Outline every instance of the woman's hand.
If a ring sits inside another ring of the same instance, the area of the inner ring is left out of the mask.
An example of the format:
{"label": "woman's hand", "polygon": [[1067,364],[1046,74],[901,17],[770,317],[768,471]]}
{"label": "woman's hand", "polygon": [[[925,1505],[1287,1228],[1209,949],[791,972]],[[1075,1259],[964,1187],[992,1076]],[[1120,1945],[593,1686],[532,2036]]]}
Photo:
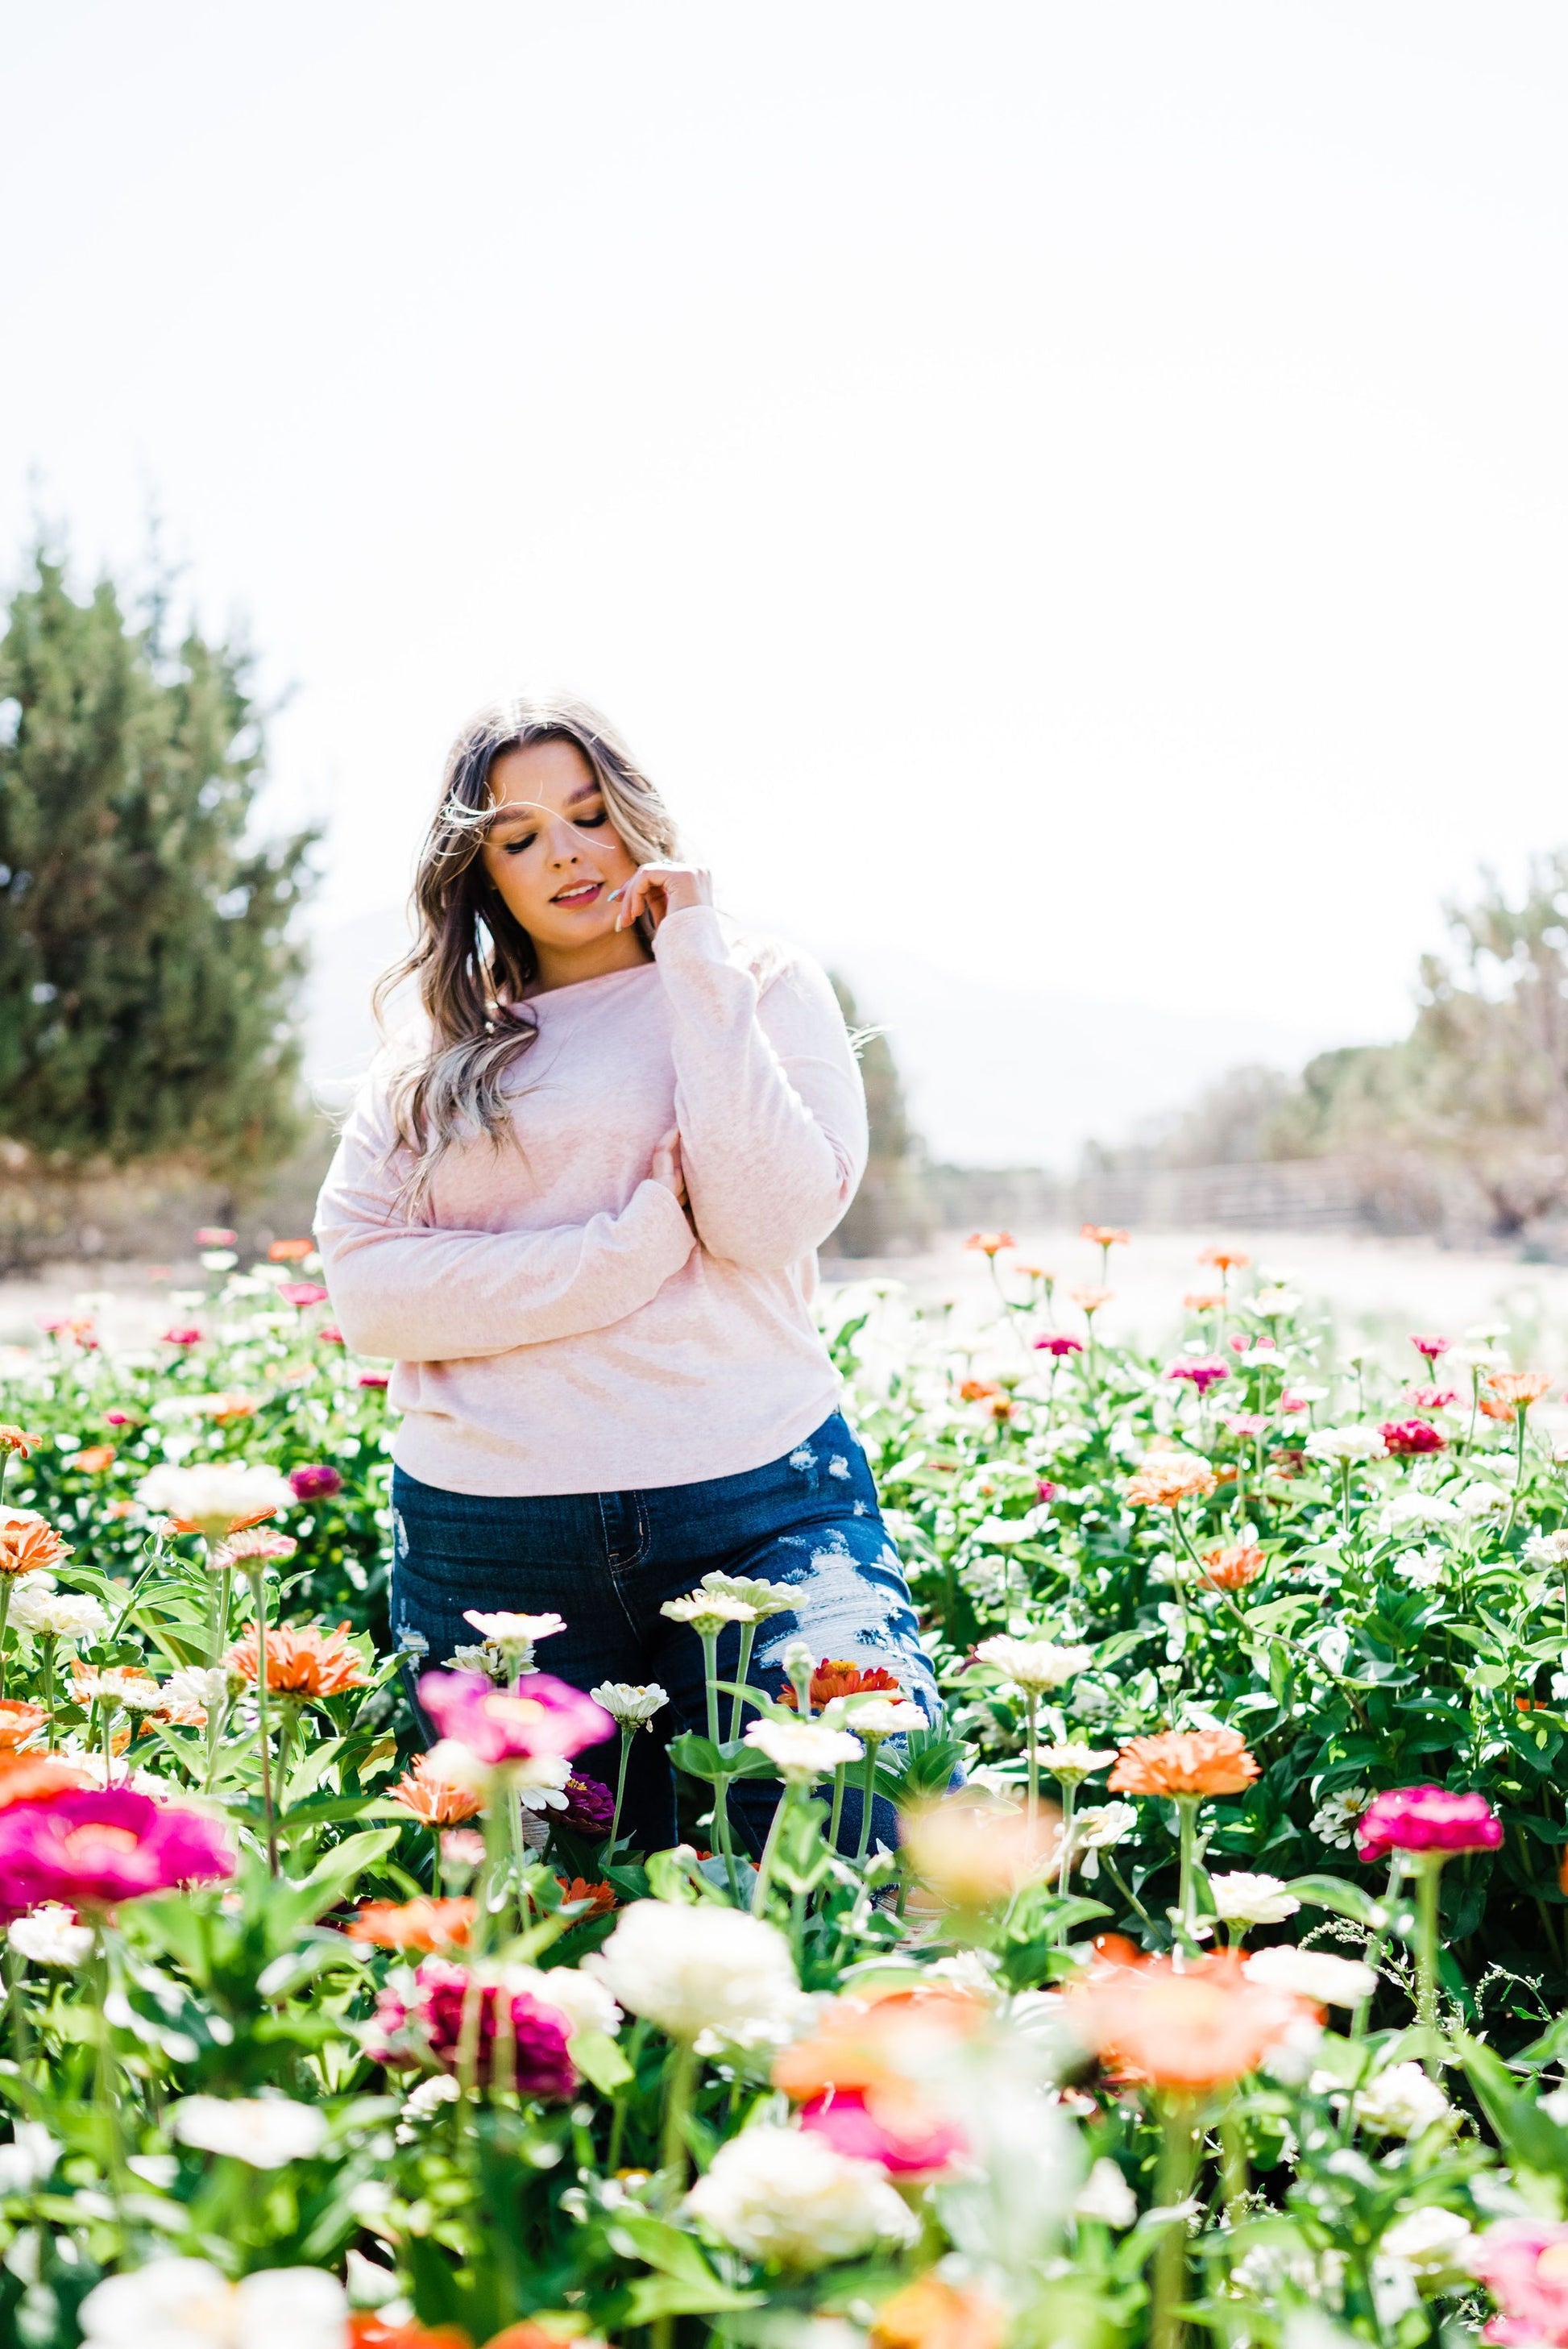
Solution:
{"label": "woman's hand", "polygon": [[678,1128],[671,1128],[660,1140],[655,1148],[650,1168],[650,1179],[671,1191],[679,1205],[689,1211],[681,1153]]}
{"label": "woman's hand", "polygon": [[679,864],[655,862],[641,865],[629,882],[611,896],[619,899],[615,926],[617,932],[629,926],[645,912],[650,916],[655,931],[668,913],[713,903],[711,875],[706,869]]}

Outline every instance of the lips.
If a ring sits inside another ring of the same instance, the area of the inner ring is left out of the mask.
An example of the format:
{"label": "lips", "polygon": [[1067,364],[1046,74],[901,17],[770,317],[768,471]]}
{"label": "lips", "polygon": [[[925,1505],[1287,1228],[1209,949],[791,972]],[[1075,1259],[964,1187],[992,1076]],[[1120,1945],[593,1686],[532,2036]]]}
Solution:
{"label": "lips", "polygon": [[591,904],[602,894],[603,883],[596,881],[577,884],[556,894],[551,901],[558,905],[579,906]]}

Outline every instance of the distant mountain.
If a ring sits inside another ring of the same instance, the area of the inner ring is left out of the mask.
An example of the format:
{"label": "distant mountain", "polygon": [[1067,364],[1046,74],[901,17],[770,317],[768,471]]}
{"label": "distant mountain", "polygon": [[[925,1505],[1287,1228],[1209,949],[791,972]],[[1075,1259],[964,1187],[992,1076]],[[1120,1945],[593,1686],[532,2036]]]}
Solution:
{"label": "distant mountain", "polygon": [[[936,1158],[970,1165],[1037,1164],[1068,1169],[1088,1138],[1123,1143],[1148,1122],[1181,1107],[1227,1069],[1247,1062],[1290,1069],[1341,1037],[1291,1029],[1242,1013],[1202,1015],[1084,996],[1016,990],[950,974],[912,954],[807,938],[803,942],[850,981],[866,1020],[885,1029],[906,1085],[913,1122]],[[377,976],[406,948],[407,934],[402,909],[388,906],[321,933],[307,997],[306,1071],[312,1082],[334,1091],[365,1069],[376,1044],[368,997]]]}

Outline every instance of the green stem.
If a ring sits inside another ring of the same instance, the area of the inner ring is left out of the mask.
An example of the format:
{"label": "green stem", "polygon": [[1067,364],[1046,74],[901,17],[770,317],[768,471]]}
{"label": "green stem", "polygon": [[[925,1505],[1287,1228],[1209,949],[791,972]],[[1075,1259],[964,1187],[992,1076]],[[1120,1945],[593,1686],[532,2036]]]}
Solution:
{"label": "green stem", "polygon": [[1070,1779],[1061,1781],[1063,1799],[1058,1886],[1058,1895],[1065,1899],[1068,1893],[1072,1829],[1075,1816],[1078,1781]]}
{"label": "green stem", "polygon": [[476,1889],[478,1897],[471,1938],[472,1955],[476,1962],[488,1950],[492,1921],[501,1906],[510,1860],[510,1821],[512,1790],[503,1775],[498,1773],[492,1780],[484,1816],[485,1863]]}
{"label": "green stem", "polygon": [[1038,1819],[1038,1761],[1037,1737],[1037,1690],[1026,1690],[1027,1816],[1031,1828]]}
{"label": "green stem", "polygon": [[736,1692],[732,1697],[727,1739],[732,1743],[740,1736],[743,1699],[739,1692],[747,1680],[757,1628],[756,1622],[747,1622],[741,1627],[739,1649],[735,1676]]}
{"label": "green stem", "polygon": [[248,1572],[253,1603],[257,1649],[258,1744],[261,1767],[261,1785],[270,1874],[275,1878],[280,1872],[271,1760],[266,1637],[266,1600],[264,1571],[258,1561]]}
{"label": "green stem", "polygon": [[865,1750],[861,1778],[861,1816],[858,1844],[855,1857],[857,1864],[863,1864],[868,1852],[871,1832],[876,1764],[880,1740],[867,1736],[864,1740]]}
{"label": "green stem", "polygon": [[97,2101],[106,2127],[108,2143],[108,2178],[111,2191],[118,2199],[127,2185],[125,2152],[112,2030],[108,2013],[114,1984],[107,1927],[102,1916],[95,1918],[98,1993],[93,2000]]}
{"label": "green stem", "polygon": [[829,1837],[830,1846],[836,1852],[845,1789],[847,1764],[840,1764],[835,1770]]}
{"label": "green stem", "polygon": [[211,1639],[209,1663],[214,1667],[221,1663],[227,1647],[232,1604],[232,1593],[233,1570],[231,1565],[221,1568],[215,1578]]}
{"label": "green stem", "polygon": [[[1181,2349],[1185,2330],[1180,2312],[1185,2297],[1188,2252],[1188,2222],[1184,2217],[1167,2220],[1155,2252],[1150,2336],[1150,2349]],[[1159,2207],[1169,2209],[1180,2206],[1188,2196],[1195,2166],[1197,2140],[1191,2106],[1172,2101],[1161,2106],[1162,2144],[1157,2190]]]}
{"label": "green stem", "polygon": [[[1434,2040],[1438,2032],[1437,1972],[1439,1919],[1439,1901],[1443,1855],[1429,1851],[1418,1858],[1417,2010],[1418,2021]],[[1434,2063],[1434,2050],[1429,2045],[1426,2060],[1429,2070]]]}
{"label": "green stem", "polygon": [[9,1575],[0,1577],[0,1697],[4,1697],[5,1682],[5,1640],[7,1624],[13,1592],[13,1578]]}
{"label": "green stem", "polygon": [[666,2073],[665,2111],[660,2159],[665,2209],[672,2209],[684,2192],[687,2166],[686,2131],[698,2063],[691,2042],[682,2040],[675,2043]]}
{"label": "green stem", "polygon": [[1179,1816],[1179,1889],[1178,1898],[1179,1930],[1187,1946],[1187,1954],[1198,1954],[1193,1906],[1195,1837],[1198,1801],[1191,1796],[1178,1796],[1177,1801]]}
{"label": "green stem", "polygon": [[[1391,1857],[1388,1880],[1382,1905],[1383,1923],[1369,1930],[1363,1950],[1363,1961],[1373,1971],[1377,1971],[1391,1927],[1395,1903],[1403,1876],[1402,1856],[1396,1852]],[[1365,2039],[1373,1998],[1377,1994],[1375,1991],[1354,2009],[1349,2036],[1353,2043]]]}
{"label": "green stem", "polygon": [[53,1634],[41,1634],[39,1641],[42,1656],[43,1682],[43,1700],[48,1717],[46,1728],[46,1750],[52,1753],[57,1749],[57,1733],[55,1713],[57,1698],[56,1682],[57,1637]]}
{"label": "green stem", "polygon": [[758,1866],[750,1905],[752,1915],[758,1917],[766,1917],[773,1867],[782,1822],[792,1797],[792,1790],[787,1784],[772,1819]]}
{"label": "green stem", "polygon": [[621,1742],[617,1781],[610,1839],[612,1853],[617,1840],[632,1742],[636,1731],[636,1724],[624,1722],[621,1725]]}

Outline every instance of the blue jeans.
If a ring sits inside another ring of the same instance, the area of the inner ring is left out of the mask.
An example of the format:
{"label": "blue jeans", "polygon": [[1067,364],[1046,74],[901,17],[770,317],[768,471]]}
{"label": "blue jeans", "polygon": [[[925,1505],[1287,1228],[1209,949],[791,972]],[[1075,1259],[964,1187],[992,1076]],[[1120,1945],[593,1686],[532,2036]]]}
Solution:
{"label": "blue jeans", "polygon": [[[410,1666],[438,1665],[480,1636],[464,1619],[465,1609],[559,1612],[568,1628],[540,1646],[538,1666],[585,1691],[603,1681],[661,1683],[672,1700],[634,1740],[621,1831],[645,1851],[670,1847],[676,1838],[674,1786],[664,1748],[672,1735],[707,1728],[702,1650],[694,1630],[660,1615],[662,1602],[690,1591],[707,1570],[748,1575],[789,1587],[793,1608],[758,1624],[748,1679],[776,1696],[787,1682],[779,1660],[789,1640],[805,1638],[816,1661],[828,1657],[888,1669],[934,1723],[939,1711],[932,1665],[918,1643],[916,1619],[901,1564],[882,1520],[872,1475],[858,1440],[836,1413],[789,1454],[752,1471],[710,1481],[637,1491],[500,1498],[445,1492],[396,1470],[392,1488],[395,1536],[391,1613],[394,1635]],[[774,1781],[741,1779],[731,1787],[730,1810],[740,1841],[758,1854],[780,1791]],[[573,1767],[614,1786],[619,1741],[583,1753]],[[738,1664],[739,1628],[727,1625],[718,1645],[719,1678],[734,1681]],[[847,1789],[840,1841],[853,1849],[861,1824],[860,1794]],[[893,1806],[879,1796],[873,1805],[872,1840],[895,1843]]]}

